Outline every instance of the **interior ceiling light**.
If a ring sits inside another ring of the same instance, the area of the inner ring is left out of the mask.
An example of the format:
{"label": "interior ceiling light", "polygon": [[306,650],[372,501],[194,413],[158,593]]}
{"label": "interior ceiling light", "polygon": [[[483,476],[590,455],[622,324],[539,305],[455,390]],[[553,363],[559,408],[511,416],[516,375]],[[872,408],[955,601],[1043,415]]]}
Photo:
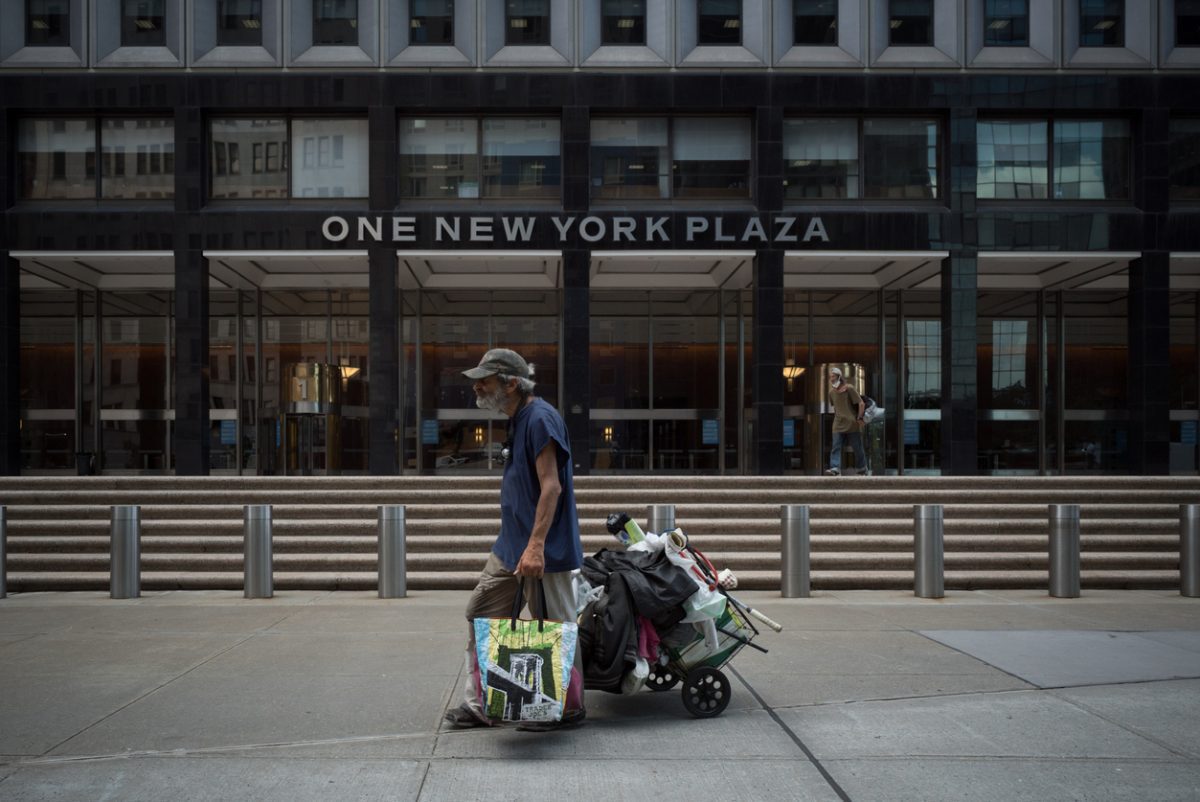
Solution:
{"label": "interior ceiling light", "polygon": [[724,24],[724,28],[735,29],[740,28],[740,19],[727,19]]}
{"label": "interior ceiling light", "polygon": [[510,27],[521,29],[528,28],[528,20],[524,18],[511,18],[510,21]]}
{"label": "interior ceiling light", "polygon": [[256,30],[260,28],[260,21],[255,18],[245,18],[242,22],[243,27],[249,29]]}
{"label": "interior ceiling light", "polygon": [[32,28],[35,30],[49,30],[48,24],[44,21],[40,19],[33,19],[32,22]]}
{"label": "interior ceiling light", "polygon": [[996,19],[991,22],[988,27],[993,30],[999,30],[1005,28],[1010,24],[1010,20],[1006,19]]}
{"label": "interior ceiling light", "polygon": [[900,28],[904,21],[897,19],[892,19],[890,22],[890,28],[894,30]]}
{"label": "interior ceiling light", "polygon": [[135,25],[138,29],[145,30],[153,30],[157,29],[157,25],[153,20],[147,19],[138,19],[135,21]]}
{"label": "interior ceiling light", "polygon": [[415,29],[422,27],[422,20],[415,18],[413,18],[410,23],[410,27]]}
{"label": "interior ceiling light", "polygon": [[623,18],[618,20],[617,27],[620,29],[629,29],[634,27],[636,22],[634,19]]}
{"label": "interior ceiling light", "polygon": [[1094,26],[1094,30],[1106,30],[1111,28],[1115,26],[1115,21],[1111,20],[1105,20],[1100,22]]}

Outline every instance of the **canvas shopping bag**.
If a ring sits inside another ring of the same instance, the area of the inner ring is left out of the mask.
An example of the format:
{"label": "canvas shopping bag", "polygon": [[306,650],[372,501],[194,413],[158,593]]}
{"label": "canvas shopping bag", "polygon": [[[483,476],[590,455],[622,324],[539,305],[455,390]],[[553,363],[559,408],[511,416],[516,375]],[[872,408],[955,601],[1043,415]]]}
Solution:
{"label": "canvas shopping bag", "polygon": [[475,618],[473,622],[479,678],[480,704],[485,714],[494,721],[560,721],[571,690],[572,675],[578,632],[577,623],[545,620],[544,599],[539,578],[539,597],[543,600],[535,620],[517,618],[524,603],[523,582],[516,595],[512,615],[507,618]]}

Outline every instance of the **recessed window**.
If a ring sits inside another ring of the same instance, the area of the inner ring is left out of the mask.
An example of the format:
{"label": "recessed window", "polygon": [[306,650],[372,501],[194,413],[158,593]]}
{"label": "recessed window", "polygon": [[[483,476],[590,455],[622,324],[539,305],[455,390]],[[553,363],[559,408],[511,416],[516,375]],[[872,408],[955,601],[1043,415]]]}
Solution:
{"label": "recessed window", "polygon": [[51,46],[66,47],[70,46],[69,35],[69,0],[27,0],[25,10],[26,29],[24,42],[28,46]]}
{"label": "recessed window", "polygon": [[592,197],[602,199],[669,199],[671,195],[671,178],[669,154],[669,121],[665,118],[633,118],[629,119],[592,119],[591,124],[591,141],[590,150]]}
{"label": "recessed window", "polygon": [[550,0],[506,0],[505,46],[540,45],[550,45]]}
{"label": "recessed window", "polygon": [[1131,152],[1129,123],[1124,120],[1032,120],[980,121],[977,126],[977,197],[983,199],[1037,199],[1092,200],[1127,199],[1131,197]]}
{"label": "recessed window", "polygon": [[646,19],[645,0],[601,0],[601,36],[603,45],[644,45],[646,41],[645,23]]}
{"label": "recessed window", "polygon": [[936,199],[939,193],[940,126],[936,120],[905,118],[816,118],[784,121],[785,197],[792,200],[819,199]]}
{"label": "recessed window", "polygon": [[1200,119],[1172,119],[1170,123],[1169,155],[1170,169],[1170,195],[1171,199],[1200,200]]}
{"label": "recessed window", "polygon": [[794,0],[794,44],[798,46],[837,45],[837,0]]}
{"label": "recessed window", "polygon": [[1200,46],[1200,0],[1175,0],[1175,18],[1176,46]]}
{"label": "recessed window", "polygon": [[[167,118],[145,118],[63,119],[20,119],[18,128],[19,196],[26,200],[93,199],[171,199],[174,195],[174,122]],[[102,154],[98,165],[97,153]]]}
{"label": "recessed window", "polygon": [[313,0],[313,30],[312,37],[313,45],[324,45],[335,46],[344,45],[355,46],[359,43],[357,26],[358,16],[358,0]]}
{"label": "recessed window", "polygon": [[1080,47],[1124,47],[1124,0],[1080,0]]}
{"label": "recessed window", "polygon": [[560,124],[556,118],[408,118],[400,121],[400,165],[401,197],[408,199],[442,198],[447,199],[507,198],[558,199],[561,194],[561,161]]}
{"label": "recessed window", "polygon": [[592,120],[590,153],[592,197],[600,199],[659,199],[684,198],[697,199],[730,198],[750,198],[751,142],[749,120],[742,118],[687,118],[598,118]]}
{"label": "recessed window", "polygon": [[742,5],[741,0],[698,0],[698,45],[741,45]]}
{"label": "recessed window", "polygon": [[889,0],[889,44],[893,46],[929,46],[933,44],[934,36],[933,0]]}
{"label": "recessed window", "polygon": [[410,0],[410,43],[416,45],[453,45],[454,41],[454,0]]}
{"label": "recessed window", "polygon": [[368,158],[369,142],[367,120],[360,118],[287,119],[283,118],[224,118],[212,120],[210,130],[210,196],[215,199],[272,198],[362,198],[368,195]]}
{"label": "recessed window", "polygon": [[1019,46],[1024,47],[1029,45],[1029,13],[1028,0],[985,0],[984,27],[984,45],[991,47]]}
{"label": "recessed window", "polygon": [[127,47],[152,46],[165,46],[165,0],[122,0],[121,45]]}
{"label": "recessed window", "polygon": [[217,9],[217,45],[222,46],[262,46],[262,0],[218,0]]}

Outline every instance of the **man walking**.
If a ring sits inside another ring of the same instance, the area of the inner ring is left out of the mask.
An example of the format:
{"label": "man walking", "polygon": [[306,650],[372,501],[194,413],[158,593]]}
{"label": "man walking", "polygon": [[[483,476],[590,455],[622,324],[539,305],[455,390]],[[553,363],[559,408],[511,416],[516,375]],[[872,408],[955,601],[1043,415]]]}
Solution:
{"label": "man walking", "polygon": [[830,468],[824,473],[831,476],[841,476],[841,461],[843,445],[848,445],[853,449],[856,459],[858,474],[866,475],[868,465],[860,429],[864,421],[865,403],[858,392],[844,381],[841,369],[836,367],[829,368],[830,396],[835,412],[830,460]]}
{"label": "man walking", "polygon": [[[574,493],[570,445],[564,421],[552,405],[534,395],[533,366],[513,350],[500,348],[487,351],[477,367],[462,372],[473,381],[477,407],[504,413],[509,419],[508,437],[502,455],[505,461],[501,491],[501,529],[466,608],[469,632],[473,618],[508,617],[523,579],[541,578],[545,594],[544,609],[546,619],[574,622],[576,610],[571,571],[582,566],[582,551]],[[466,659],[467,678],[464,703],[446,714],[446,720],[455,727],[489,726],[479,702],[478,670],[472,633],[468,640]],[[522,722],[517,729],[539,730],[577,723],[584,718],[581,660],[578,649],[562,722]],[[525,595],[531,610],[541,606],[536,583],[528,582]]]}

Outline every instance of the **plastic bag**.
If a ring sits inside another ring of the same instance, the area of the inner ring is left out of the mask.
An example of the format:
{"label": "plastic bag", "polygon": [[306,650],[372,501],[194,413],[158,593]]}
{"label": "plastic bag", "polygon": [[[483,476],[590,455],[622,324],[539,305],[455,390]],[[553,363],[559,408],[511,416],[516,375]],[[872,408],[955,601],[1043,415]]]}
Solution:
{"label": "plastic bag", "polygon": [[711,583],[698,566],[690,553],[686,551],[687,539],[679,528],[663,533],[666,556],[669,561],[681,568],[693,579],[697,586],[697,591],[684,602],[685,615],[682,622],[693,622],[716,619],[725,611],[726,598],[718,591],[716,583]]}

